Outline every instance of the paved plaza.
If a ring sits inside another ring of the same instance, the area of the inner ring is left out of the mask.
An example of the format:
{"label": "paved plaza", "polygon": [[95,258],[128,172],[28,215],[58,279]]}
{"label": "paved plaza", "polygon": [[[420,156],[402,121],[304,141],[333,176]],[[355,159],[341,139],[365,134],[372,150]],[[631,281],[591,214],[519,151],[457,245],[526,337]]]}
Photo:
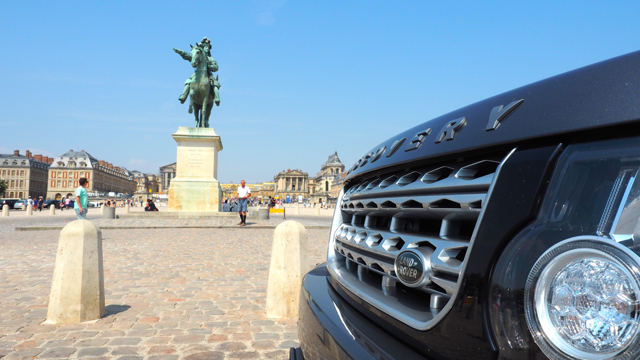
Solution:
{"label": "paved plaza", "polygon": [[[0,358],[7,359],[57,358],[62,359],[264,359],[288,359],[288,348],[298,346],[296,320],[266,318],[265,312],[266,293],[273,229],[263,228],[230,228],[239,221],[237,217],[213,219],[101,219],[97,209],[90,209],[88,219],[101,226],[127,223],[142,228],[103,230],[104,271],[106,298],[106,315],[95,323],[54,326],[41,324],[45,320],[58,241],[59,231],[14,231],[15,227],[28,226],[63,225],[76,218],[71,210],[51,216],[44,212],[29,217],[18,211],[11,211],[10,217],[0,218]],[[308,226],[310,265],[325,261],[330,217],[300,217],[295,219]],[[248,223],[274,226],[283,221],[279,217],[268,220],[249,219]],[[184,226],[180,228],[144,228],[155,224]],[[205,228],[214,223],[228,228]],[[188,228],[200,225],[204,228]]]}

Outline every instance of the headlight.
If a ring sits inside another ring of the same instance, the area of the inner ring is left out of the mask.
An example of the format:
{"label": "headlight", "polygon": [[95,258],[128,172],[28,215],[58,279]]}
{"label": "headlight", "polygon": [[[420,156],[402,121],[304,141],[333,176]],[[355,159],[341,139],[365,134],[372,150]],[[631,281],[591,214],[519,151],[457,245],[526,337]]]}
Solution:
{"label": "headlight", "polygon": [[503,358],[518,357],[518,353],[524,350],[536,359],[541,353],[552,359],[622,360],[640,358],[640,138],[623,139],[579,144],[568,146],[559,158],[535,220],[524,226],[508,243],[492,271],[489,311],[493,335]]}
{"label": "headlight", "polygon": [[526,317],[535,341],[547,355],[553,358],[566,358],[566,355],[580,359],[609,359],[631,347],[638,348],[639,317],[638,300],[640,296],[640,276],[636,256],[627,249],[595,237],[580,237],[562,242],[550,249],[539,258],[528,277],[525,295],[525,305]]}

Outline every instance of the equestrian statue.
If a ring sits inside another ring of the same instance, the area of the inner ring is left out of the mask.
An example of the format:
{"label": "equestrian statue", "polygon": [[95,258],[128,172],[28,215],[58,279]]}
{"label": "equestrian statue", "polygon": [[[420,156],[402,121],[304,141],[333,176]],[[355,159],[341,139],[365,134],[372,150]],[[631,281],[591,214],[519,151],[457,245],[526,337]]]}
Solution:
{"label": "equestrian statue", "polygon": [[212,73],[218,70],[217,62],[212,58],[210,53],[211,45],[210,40],[205,37],[200,43],[196,42],[196,46],[191,46],[191,51],[187,52],[174,48],[172,49],[182,57],[190,62],[195,71],[190,78],[185,81],[184,91],[179,97],[179,101],[183,104],[189,96],[190,98],[188,113],[194,113],[195,117],[196,127],[209,127],[209,118],[214,102],[218,107],[220,103],[219,92],[220,85],[217,76],[214,78]]}

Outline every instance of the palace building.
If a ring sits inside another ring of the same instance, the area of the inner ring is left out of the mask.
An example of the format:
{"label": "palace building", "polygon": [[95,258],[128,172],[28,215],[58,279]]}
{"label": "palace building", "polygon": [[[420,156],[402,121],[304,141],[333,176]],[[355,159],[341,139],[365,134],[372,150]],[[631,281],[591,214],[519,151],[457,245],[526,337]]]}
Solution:
{"label": "palace building", "polygon": [[337,199],[337,195],[342,188],[344,179],[343,175],[345,166],[339,158],[337,152],[329,156],[327,161],[321,166],[321,171],[316,174],[313,191],[310,195],[311,203],[316,203],[320,204],[324,202],[328,204],[335,204]]}
{"label": "palace building", "polygon": [[49,177],[47,193],[47,199],[60,199],[67,196],[72,197],[75,190],[79,185],[78,180],[83,177],[89,179],[89,186],[86,192],[98,192],[106,193],[111,192],[127,194],[134,194],[137,188],[137,184],[132,175],[126,168],[114,166],[110,163],[95,158],[83,150],[79,151],[68,150],[68,152],[55,158],[49,169]]}
{"label": "palace building", "polygon": [[160,189],[161,181],[159,176],[155,174],[148,173],[144,173],[134,170],[130,172],[133,177],[134,181],[136,181],[137,187],[134,195],[137,200],[145,200],[149,198],[154,194],[160,194]]}
{"label": "palace building", "polygon": [[160,189],[160,193],[164,194],[168,194],[169,189],[171,180],[176,177],[176,162],[171,164],[160,167],[160,174],[161,180]]}
{"label": "palace building", "polygon": [[309,193],[308,178],[308,173],[302,171],[297,169],[293,170],[289,169],[290,170],[280,172],[273,178],[276,185],[275,192],[275,196],[281,199],[285,200],[288,198],[292,201],[296,201],[301,197],[304,199],[308,198]]}
{"label": "palace building", "polygon": [[53,159],[42,155],[32,155],[28,149],[25,155],[20,155],[19,150],[15,150],[13,154],[0,154],[0,179],[4,179],[8,187],[5,192],[0,194],[3,198],[16,198],[25,199],[29,197],[36,198],[40,196],[46,197],[47,189],[47,182],[48,170]]}

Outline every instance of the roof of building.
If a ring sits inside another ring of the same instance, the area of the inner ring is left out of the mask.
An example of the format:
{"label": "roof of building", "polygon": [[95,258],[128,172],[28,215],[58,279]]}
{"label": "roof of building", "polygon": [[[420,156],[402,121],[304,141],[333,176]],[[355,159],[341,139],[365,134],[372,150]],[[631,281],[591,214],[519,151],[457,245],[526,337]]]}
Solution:
{"label": "roof of building", "polygon": [[89,154],[83,150],[77,151],[69,150],[69,151],[55,158],[55,159],[52,165],[53,168],[68,167],[82,167],[93,168],[98,165],[99,160]]}
{"label": "roof of building", "polygon": [[28,157],[24,155],[4,154],[0,154],[0,166],[15,166],[34,167],[44,169],[48,169],[50,165],[46,162],[37,160],[31,157]]}
{"label": "roof of building", "polygon": [[338,156],[337,151],[335,153],[329,156],[327,162],[325,162],[322,166],[323,169],[329,166],[343,166],[344,168],[344,164],[341,161]]}
{"label": "roof of building", "polygon": [[103,171],[112,172],[121,176],[130,177],[134,175],[130,171],[123,167],[117,167],[105,161],[99,160],[94,157],[84,150],[79,151],[69,150],[69,151],[55,158],[51,167],[54,168],[92,168],[97,169],[99,168]]}

